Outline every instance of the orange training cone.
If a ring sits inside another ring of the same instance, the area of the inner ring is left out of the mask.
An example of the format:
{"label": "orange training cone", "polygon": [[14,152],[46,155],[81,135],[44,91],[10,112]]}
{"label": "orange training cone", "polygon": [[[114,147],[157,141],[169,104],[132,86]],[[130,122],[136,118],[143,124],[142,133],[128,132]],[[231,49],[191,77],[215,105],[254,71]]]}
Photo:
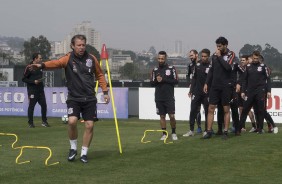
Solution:
{"label": "orange training cone", "polygon": [[101,55],[101,59],[108,59],[108,53],[105,45],[104,43],[102,48]]}

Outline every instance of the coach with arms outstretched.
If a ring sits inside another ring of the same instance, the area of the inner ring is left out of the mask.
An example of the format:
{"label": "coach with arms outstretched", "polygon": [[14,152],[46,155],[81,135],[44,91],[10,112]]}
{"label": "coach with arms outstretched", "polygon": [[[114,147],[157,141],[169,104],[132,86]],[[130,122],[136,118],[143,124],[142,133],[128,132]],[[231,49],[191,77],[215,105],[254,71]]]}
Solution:
{"label": "coach with arms outstretched", "polygon": [[80,117],[80,112],[82,115],[82,117],[85,121],[85,127],[82,146],[80,161],[84,163],[88,163],[87,155],[88,149],[90,145],[93,135],[93,130],[94,122],[98,120],[97,115],[97,108],[96,110],[97,99],[95,95],[95,77],[98,81],[100,86],[104,94],[104,99],[107,104],[110,99],[108,93],[107,84],[104,75],[100,66],[96,58],[92,55],[86,52],[86,37],[83,35],[75,35],[71,40],[71,47],[73,51],[69,53],[57,60],[50,61],[40,64],[32,64],[30,67],[31,69],[36,68],[48,69],[65,68],[65,72],[66,76],[68,92],[67,104],[69,121],[68,119],[68,131],[70,142],[71,148],[69,152],[68,160],[72,162],[77,154],[77,136],[78,138],[77,122]]}

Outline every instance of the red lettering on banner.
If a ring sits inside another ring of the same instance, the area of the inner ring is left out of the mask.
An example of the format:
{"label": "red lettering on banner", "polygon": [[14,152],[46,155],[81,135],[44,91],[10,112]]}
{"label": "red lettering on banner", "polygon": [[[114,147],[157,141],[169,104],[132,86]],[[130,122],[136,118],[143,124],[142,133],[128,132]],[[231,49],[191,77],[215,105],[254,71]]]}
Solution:
{"label": "red lettering on banner", "polygon": [[267,99],[267,103],[266,107],[267,109],[271,109],[272,107],[272,97]]}
{"label": "red lettering on banner", "polygon": [[279,96],[274,96],[275,102],[275,110],[280,110],[280,100]]}
{"label": "red lettering on banner", "polygon": [[280,97],[279,96],[275,96],[270,98],[267,100],[267,109],[271,109],[273,104],[272,103],[273,100],[272,100],[274,97],[275,109],[276,110],[280,110]]}

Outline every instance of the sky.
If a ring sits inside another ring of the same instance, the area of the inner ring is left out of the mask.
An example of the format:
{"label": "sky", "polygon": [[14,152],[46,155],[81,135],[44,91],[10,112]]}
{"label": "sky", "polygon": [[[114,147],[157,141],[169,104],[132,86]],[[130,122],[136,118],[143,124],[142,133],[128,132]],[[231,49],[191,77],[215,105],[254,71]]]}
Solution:
{"label": "sky", "polygon": [[215,49],[215,41],[219,36],[223,36],[227,38],[229,42],[229,48],[237,54],[242,47],[246,44],[254,45],[259,44],[263,46],[268,43],[282,52],[282,10],[282,0],[276,0],[177,0],[69,0],[0,0],[0,36],[16,36],[28,39],[32,36],[44,35],[50,41],[62,41],[72,30],[75,26],[83,21],[90,21],[93,28],[100,32],[102,44],[106,44],[107,48],[113,48],[137,51],[146,50],[153,46],[158,50],[174,51],[175,40],[181,40],[183,45],[183,49],[185,53],[192,49],[200,50],[204,48],[208,48],[213,52]]}

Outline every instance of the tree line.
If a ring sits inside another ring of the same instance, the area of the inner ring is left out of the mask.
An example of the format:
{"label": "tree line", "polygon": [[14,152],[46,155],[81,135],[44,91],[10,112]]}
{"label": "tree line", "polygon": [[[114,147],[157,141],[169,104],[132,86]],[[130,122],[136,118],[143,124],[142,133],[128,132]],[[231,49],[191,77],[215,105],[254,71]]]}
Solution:
{"label": "tree line", "polygon": [[271,69],[272,73],[272,77],[275,76],[282,76],[282,71],[281,73],[282,67],[282,54],[275,48],[270,45],[271,44],[266,43],[263,49],[261,45],[254,45],[246,44],[240,49],[239,54],[240,55],[249,55],[255,50],[261,51],[260,52],[264,58],[264,63]]}

